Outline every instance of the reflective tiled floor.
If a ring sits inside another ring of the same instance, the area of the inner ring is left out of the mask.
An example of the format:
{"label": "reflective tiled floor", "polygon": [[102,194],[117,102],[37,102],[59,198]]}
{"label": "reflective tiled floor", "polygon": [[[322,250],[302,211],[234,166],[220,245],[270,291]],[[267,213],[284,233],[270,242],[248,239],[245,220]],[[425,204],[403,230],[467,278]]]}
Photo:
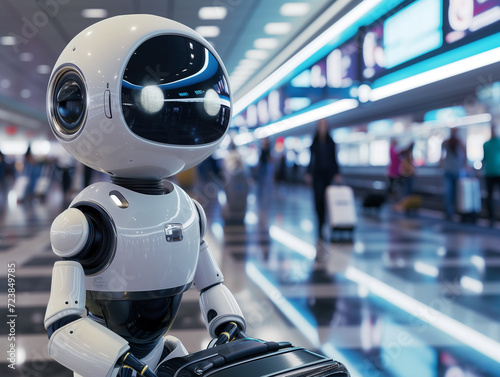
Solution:
{"label": "reflective tiled floor", "polygon": [[[252,192],[248,198],[248,209],[244,223],[224,220],[219,202],[224,197],[211,185],[202,185],[191,191],[206,208],[209,220],[208,241],[225,275],[226,283],[240,303],[248,322],[248,334],[268,340],[285,340],[326,354],[345,363],[355,377],[481,377],[500,376],[500,229],[442,221],[440,214],[425,210],[411,218],[385,208],[378,214],[364,214],[358,210],[359,221],[352,242],[317,243],[311,192],[305,187],[281,186],[268,191],[265,197],[256,197]],[[50,250],[48,231],[51,221],[60,211],[61,197],[56,193],[45,202],[21,205],[3,195],[0,240],[0,314],[2,324],[0,328],[0,375],[70,377],[71,373],[50,359],[46,352],[47,337],[43,328],[43,319],[50,286],[51,267],[56,259]],[[196,290],[186,294],[171,334],[180,338],[190,352],[206,347],[209,339],[199,314]],[[8,369],[9,333],[7,305],[7,266],[10,262],[16,264],[16,330],[17,370]]]}

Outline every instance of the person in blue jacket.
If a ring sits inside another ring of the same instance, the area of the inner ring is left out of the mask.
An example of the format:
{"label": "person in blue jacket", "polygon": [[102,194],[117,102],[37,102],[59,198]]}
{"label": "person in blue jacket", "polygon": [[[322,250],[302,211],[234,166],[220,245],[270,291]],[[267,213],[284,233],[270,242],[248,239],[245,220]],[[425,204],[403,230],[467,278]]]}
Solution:
{"label": "person in blue jacket", "polygon": [[491,130],[491,138],[483,144],[483,151],[484,155],[483,160],[484,173],[487,192],[487,209],[490,222],[490,226],[493,226],[495,221],[494,202],[493,197],[495,186],[500,187],[500,138],[497,134],[495,125],[492,123]]}

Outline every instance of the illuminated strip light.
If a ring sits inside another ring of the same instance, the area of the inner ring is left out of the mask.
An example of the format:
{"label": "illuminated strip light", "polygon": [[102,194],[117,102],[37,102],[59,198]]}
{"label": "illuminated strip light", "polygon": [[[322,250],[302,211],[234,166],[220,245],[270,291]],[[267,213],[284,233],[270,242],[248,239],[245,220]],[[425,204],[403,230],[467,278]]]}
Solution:
{"label": "illuminated strip light", "polygon": [[245,268],[247,274],[251,279],[267,296],[274,304],[298,329],[310,342],[315,347],[319,347],[321,343],[318,334],[317,328],[310,323],[282,294],[276,286],[263,274],[260,271],[253,262],[247,262]]}
{"label": "illuminated strip light", "polygon": [[[296,327],[309,341],[314,347],[319,348],[321,344],[318,333],[318,329],[314,326],[284,297],[276,286],[260,272],[257,266],[252,262],[246,262],[246,273],[251,279],[266,295],[273,303]],[[362,377],[362,375],[347,359],[342,352],[329,343],[321,347],[322,352],[327,356],[341,361],[348,369],[351,377]]]}
{"label": "illuminated strip light", "polygon": [[453,337],[461,342],[496,361],[500,363],[500,343],[489,337],[434,309],[400,291],[365,273],[354,267],[349,266],[345,274],[346,278],[352,281],[365,286],[374,294],[418,318],[423,321]]}
{"label": "illuminated strip light", "polygon": [[[318,333],[318,329],[314,326],[283,296],[279,290],[257,267],[253,262],[247,262],[245,268],[247,274],[250,278],[266,295],[269,299],[296,327],[309,341],[314,347],[319,348],[321,344]],[[338,359],[342,358],[341,362],[346,366],[350,373],[351,377],[362,377],[361,373],[359,373],[353,365],[348,362],[342,352],[330,344],[321,347],[322,352],[331,358]]]}
{"label": "illuminated strip light", "polygon": [[316,256],[316,250],[313,246],[297,237],[293,235],[274,225],[270,227],[269,233],[271,238],[309,259],[314,259]]}
{"label": "illuminated strip light", "polygon": [[362,2],[354,8],[343,17],[306,46],[277,69],[264,80],[234,104],[234,115],[237,115],[258,99],[315,53],[331,42],[331,40],[342,33],[354,23],[367,14],[383,0],[367,0]]}
{"label": "illuminated strip light", "polygon": [[[467,116],[451,120],[445,124],[452,128],[460,126],[473,125],[484,123],[488,123],[491,122],[492,118],[491,114],[487,113],[482,113],[484,114],[479,114]],[[427,121],[422,124],[432,126],[437,125],[442,125],[442,122],[434,121]]]}
{"label": "illuminated strip light", "polygon": [[255,139],[253,133],[249,132],[247,132],[245,133],[239,134],[234,137],[234,141],[235,145],[240,146],[248,144],[254,141]]}
{"label": "illuminated strip light", "polygon": [[253,136],[250,134],[242,134],[235,136],[235,144],[239,146],[252,142],[255,138],[260,139],[289,130],[302,125],[314,122],[320,119],[347,111],[358,107],[359,103],[356,99],[343,99],[315,109],[272,123],[266,126],[261,127],[254,131]]}
{"label": "illuminated strip light", "polygon": [[370,100],[374,102],[386,98],[433,83],[449,78],[480,68],[496,63],[500,62],[500,46],[498,48],[474,55],[470,57],[435,68],[398,81],[378,88],[372,89],[370,95]]}
{"label": "illuminated strip light", "polygon": [[418,261],[414,263],[414,270],[422,274],[435,278],[437,278],[439,274],[439,269],[435,266],[430,265],[426,263],[419,261]]}
{"label": "illuminated strip light", "polygon": [[471,24],[470,31],[472,32],[476,31],[489,25],[500,20],[500,6],[496,6],[490,9],[483,13],[474,17],[472,21],[472,26]]}

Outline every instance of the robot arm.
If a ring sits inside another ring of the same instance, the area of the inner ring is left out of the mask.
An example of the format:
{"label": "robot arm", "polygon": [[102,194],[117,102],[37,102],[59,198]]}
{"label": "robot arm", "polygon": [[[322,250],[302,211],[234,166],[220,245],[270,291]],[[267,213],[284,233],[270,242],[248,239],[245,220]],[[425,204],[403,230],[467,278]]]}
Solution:
{"label": "robot arm", "polygon": [[[130,348],[125,340],[109,330],[87,318],[82,318],[85,311],[86,290],[84,269],[80,263],[76,261],[65,260],[55,263],[53,270],[50,297],[44,321],[49,337],[48,352],[58,362],[82,376],[113,376],[118,372],[117,362],[126,351]],[[51,241],[54,252],[59,256],[66,258],[77,257],[88,248],[88,244],[93,241],[89,231],[89,224],[84,214],[77,209],[72,208],[65,211],[55,219],[51,229]]]}
{"label": "robot arm", "polygon": [[78,262],[72,261],[55,262],[53,270],[50,297],[44,321],[49,337],[48,352],[58,362],[82,376],[114,376],[118,371],[117,363],[129,348],[128,344],[125,340],[109,330],[87,318],[81,318],[85,310],[85,275],[82,267]]}
{"label": "robot arm", "polygon": [[[233,295],[223,283],[224,279],[221,271],[211,253],[208,244],[203,240],[200,246],[200,253],[197,268],[195,273],[194,282],[195,287],[201,292],[200,297],[200,306],[206,326],[212,338],[214,338],[220,335],[226,325],[232,322],[236,323],[241,331],[245,331],[246,324],[241,310]],[[206,227],[206,219],[205,214],[200,204],[194,201],[200,215],[201,236],[203,237]]]}

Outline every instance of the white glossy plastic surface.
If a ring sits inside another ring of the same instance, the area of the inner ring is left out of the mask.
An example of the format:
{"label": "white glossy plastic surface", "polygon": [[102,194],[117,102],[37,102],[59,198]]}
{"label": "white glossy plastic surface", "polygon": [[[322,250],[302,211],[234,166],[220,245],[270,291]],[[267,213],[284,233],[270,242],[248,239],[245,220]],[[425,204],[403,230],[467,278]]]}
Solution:
{"label": "white glossy plastic surface", "polygon": [[56,331],[49,340],[48,350],[50,355],[61,364],[83,377],[94,377],[99,376],[108,377],[112,376],[114,371],[116,362],[129,348],[128,344],[125,340],[109,330],[87,318],[82,319],[72,322]]}
{"label": "white glossy plastic surface", "polygon": [[[215,56],[227,76],[224,66],[217,53],[207,41],[192,29],[177,22],[158,16],[143,14],[116,16],[96,23],[76,35],[66,47],[55,64],[50,80],[63,67],[77,68],[85,79],[87,94],[87,105],[88,111],[86,123],[77,136],[66,140],[56,136],[66,150],[84,164],[103,172],[110,172],[121,177],[142,178],[164,178],[195,166],[209,156],[217,147],[225,136],[212,143],[194,146],[167,145],[143,139],[131,132],[124,119],[121,103],[121,95],[122,79],[126,64],[133,53],[143,42],[155,36],[169,34],[186,36],[202,44]],[[103,100],[105,91],[109,91],[109,100],[111,105]],[[48,95],[47,105],[49,109],[52,98]],[[110,111],[113,118],[108,118]]]}
{"label": "white glossy plastic surface", "polygon": [[57,255],[61,257],[72,257],[82,250],[88,238],[89,226],[86,217],[80,210],[73,208],[69,208],[56,217],[52,224],[50,232],[50,239],[53,251]]}
{"label": "white glossy plastic surface", "polygon": [[44,322],[45,328],[47,328],[56,321],[64,317],[71,315],[83,315],[85,309],[86,293],[84,272],[82,267],[78,262],[70,261],[59,261],[55,263],[52,274],[51,289],[49,302],[46,311]]}
{"label": "white glossy plastic surface", "polygon": [[199,202],[194,199],[192,199],[198,211],[200,219],[200,237],[202,238],[205,236],[207,224],[207,219],[206,214],[203,208]]}
{"label": "white glossy plastic surface", "polygon": [[[232,321],[239,325],[241,330],[245,331],[246,325],[243,315],[239,306],[232,294],[225,285],[219,284],[203,292],[200,297],[200,308],[202,312],[205,323],[210,334],[213,338],[217,336],[215,331],[219,326]],[[210,310],[214,310],[217,314],[217,316],[209,322],[207,315]]]}
{"label": "white glossy plastic surface", "polygon": [[223,275],[213,256],[210,251],[208,244],[204,240],[200,246],[200,253],[195,275],[194,280],[194,284],[196,288],[201,291],[205,288],[224,281]]}
{"label": "white glossy plastic surface", "polygon": [[[82,202],[92,202],[99,205],[113,221],[116,232],[116,249],[108,266],[100,272],[86,278],[87,289],[91,291],[110,292],[129,292],[163,290],[188,285],[193,281],[199,256],[200,232],[198,213],[192,200],[181,188],[172,184],[173,191],[165,195],[144,195],[108,182],[100,182],[89,186],[76,196],[71,206],[77,205]],[[182,225],[183,239],[179,242],[166,242],[165,225],[173,223]],[[118,208],[108,194],[113,191],[118,191],[128,202],[128,208]]]}

